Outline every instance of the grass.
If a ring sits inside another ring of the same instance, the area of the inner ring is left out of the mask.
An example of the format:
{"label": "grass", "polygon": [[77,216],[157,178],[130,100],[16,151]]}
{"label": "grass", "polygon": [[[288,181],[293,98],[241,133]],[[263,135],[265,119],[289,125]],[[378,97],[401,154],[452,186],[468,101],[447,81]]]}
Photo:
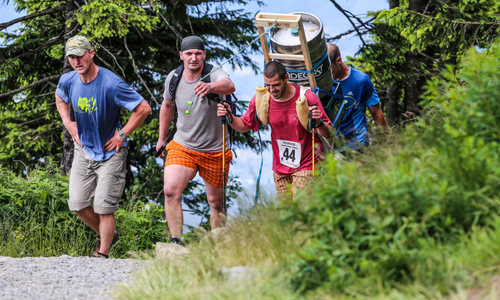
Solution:
{"label": "grass", "polygon": [[[49,218],[49,222],[43,223],[39,222],[42,218],[37,211],[30,211],[30,213],[22,218],[15,218],[6,212],[2,212],[1,224],[2,230],[0,234],[0,256],[20,257],[59,256],[65,254],[72,256],[88,256],[94,251],[95,234],[88,229],[76,216],[62,219],[60,221],[55,218]],[[21,225],[13,229],[13,224]]]}
{"label": "grass", "polygon": [[[342,291],[323,289],[305,292],[295,289],[291,282],[290,268],[293,268],[292,262],[306,236],[296,236],[292,228],[283,226],[279,219],[283,212],[274,204],[268,203],[255,209],[246,210],[228,223],[229,237],[222,244],[204,243],[193,243],[187,246],[191,252],[187,258],[175,260],[162,258],[151,258],[144,271],[136,276],[133,285],[120,285],[113,294],[118,299],[355,299],[444,299],[452,294],[458,299],[466,299],[469,288],[481,288],[488,292],[490,278],[500,272],[500,217],[494,217],[487,227],[475,229],[470,235],[463,235],[456,244],[430,244],[423,250],[407,254],[415,271],[415,277],[412,283],[388,286],[381,282],[375,284],[370,280],[361,280]],[[244,281],[229,282],[222,276],[221,267],[248,266],[253,268],[255,277]],[[489,296],[483,299],[494,299]]]}
{"label": "grass", "polygon": [[[198,244],[192,244],[188,246],[191,252],[185,260],[155,259],[149,264],[144,273],[136,277],[135,285],[118,287],[118,299],[246,299],[301,299],[302,297],[298,291],[294,291],[291,285],[288,271],[290,259],[298,247],[299,240],[294,236],[292,227],[283,227],[279,221],[280,211],[271,203],[266,203],[255,209],[248,209],[228,222],[229,233],[223,243],[202,242]],[[248,266],[253,267],[255,274],[254,280],[228,283],[221,273],[221,267]]]}

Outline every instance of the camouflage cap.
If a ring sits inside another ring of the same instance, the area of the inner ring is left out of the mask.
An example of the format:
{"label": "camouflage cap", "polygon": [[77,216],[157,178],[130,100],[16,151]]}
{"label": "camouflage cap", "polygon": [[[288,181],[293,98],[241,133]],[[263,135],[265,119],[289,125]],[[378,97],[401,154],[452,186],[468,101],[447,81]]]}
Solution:
{"label": "camouflage cap", "polygon": [[92,48],[88,39],[82,36],[74,36],[68,40],[66,44],[65,49],[66,56],[70,55],[83,56],[87,50],[92,49]]}

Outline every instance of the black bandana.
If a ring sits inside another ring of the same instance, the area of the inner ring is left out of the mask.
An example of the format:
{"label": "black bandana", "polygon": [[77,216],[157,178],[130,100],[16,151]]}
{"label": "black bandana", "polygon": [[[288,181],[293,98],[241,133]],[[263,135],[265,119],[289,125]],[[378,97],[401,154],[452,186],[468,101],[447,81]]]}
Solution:
{"label": "black bandana", "polygon": [[183,39],[181,45],[181,51],[184,51],[192,49],[196,49],[204,51],[205,49],[204,44],[202,39],[196,36],[190,36]]}

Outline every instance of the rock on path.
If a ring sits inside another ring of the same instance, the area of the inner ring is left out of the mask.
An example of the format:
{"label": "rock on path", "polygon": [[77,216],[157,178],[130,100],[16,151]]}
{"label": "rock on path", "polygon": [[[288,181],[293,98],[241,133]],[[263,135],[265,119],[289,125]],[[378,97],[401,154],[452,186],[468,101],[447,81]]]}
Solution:
{"label": "rock on path", "polygon": [[112,297],[107,293],[119,282],[126,283],[133,283],[131,275],[133,271],[142,269],[144,263],[140,260],[124,259],[105,259],[85,257],[72,257],[64,255],[59,257],[30,257],[22,258],[0,257],[0,299],[96,299],[108,299]]}

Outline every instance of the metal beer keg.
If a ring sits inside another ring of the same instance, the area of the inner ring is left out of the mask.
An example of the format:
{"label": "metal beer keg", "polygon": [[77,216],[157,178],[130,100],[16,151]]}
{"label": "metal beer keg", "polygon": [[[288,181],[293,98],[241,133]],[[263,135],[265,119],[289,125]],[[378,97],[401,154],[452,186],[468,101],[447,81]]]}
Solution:
{"label": "metal beer keg", "polygon": [[[327,48],[322,21],[316,16],[310,13],[304,12],[294,12],[293,15],[301,15],[305,34],[313,67],[327,55]],[[272,31],[271,44],[271,48],[273,52],[285,54],[302,54],[301,47],[297,29],[283,28],[276,28]],[[330,66],[330,61],[327,56],[318,67],[313,71],[318,87],[326,91],[331,91],[333,86],[333,78]],[[308,73],[302,73],[288,72],[290,82],[298,85],[309,86]],[[279,60],[287,69],[302,70],[307,70],[303,61]],[[325,95],[321,92],[319,96],[321,100]]]}

